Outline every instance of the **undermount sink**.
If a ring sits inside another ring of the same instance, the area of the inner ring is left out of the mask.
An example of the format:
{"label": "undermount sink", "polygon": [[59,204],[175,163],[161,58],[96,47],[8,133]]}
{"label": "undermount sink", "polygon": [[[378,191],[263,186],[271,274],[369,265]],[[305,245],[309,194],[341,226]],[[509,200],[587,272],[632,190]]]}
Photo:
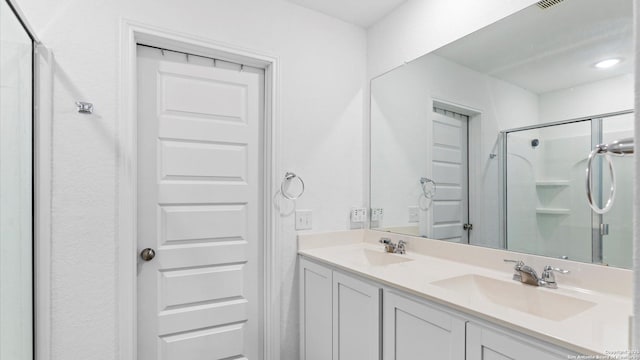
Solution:
{"label": "undermount sink", "polygon": [[554,321],[560,321],[579,314],[596,305],[595,303],[543,290],[537,287],[516,282],[508,282],[470,274],[433,282],[430,284],[449,290],[467,298],[472,301],[484,300],[508,308]]}
{"label": "undermount sink", "polygon": [[363,266],[382,266],[401,263],[412,261],[412,259],[397,255],[380,251],[376,251],[368,249],[360,249],[348,252],[349,257],[349,261],[356,265]]}

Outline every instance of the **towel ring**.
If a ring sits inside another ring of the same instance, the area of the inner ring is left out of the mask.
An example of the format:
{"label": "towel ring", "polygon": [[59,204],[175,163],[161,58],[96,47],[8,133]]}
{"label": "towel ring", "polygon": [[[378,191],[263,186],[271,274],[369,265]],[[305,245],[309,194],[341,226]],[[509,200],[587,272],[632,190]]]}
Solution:
{"label": "towel ring", "polygon": [[[423,196],[428,199],[432,199],[433,197],[436,193],[437,186],[435,182],[431,179],[425,177],[421,177],[420,179],[420,183],[422,188]],[[431,183],[433,188],[429,191],[427,191],[427,183]]]}
{"label": "towel ring", "polygon": [[[291,200],[295,200],[302,196],[303,195],[305,190],[305,186],[304,182],[301,177],[292,172],[286,172],[283,180],[280,187],[281,193],[285,198]],[[285,184],[288,182],[293,180],[294,179],[298,179],[301,185],[301,189],[299,193],[299,194],[294,195],[288,194],[285,190]]]}
{"label": "towel ring", "polygon": [[[634,154],[635,150],[634,142],[634,138],[623,138],[607,144],[599,144],[592,150],[588,157],[586,173],[586,190],[588,203],[592,210],[598,214],[603,214],[609,211],[613,205],[616,193],[616,178],[611,155],[618,156],[622,156]],[[598,155],[604,156],[607,162],[611,178],[611,185],[609,197],[604,207],[605,208],[599,208],[595,203],[593,197],[593,191],[591,181],[592,160]]]}
{"label": "towel ring", "polygon": [[[587,198],[589,205],[594,212],[598,214],[605,214],[610,210],[614,203],[616,192],[616,184],[615,173],[610,155],[605,153],[603,155],[600,148],[595,148],[590,154],[588,158],[586,173],[586,188]],[[611,179],[611,184],[609,196],[604,208],[599,208],[593,198],[593,191],[591,181],[592,160],[598,155],[602,155],[606,159]]]}

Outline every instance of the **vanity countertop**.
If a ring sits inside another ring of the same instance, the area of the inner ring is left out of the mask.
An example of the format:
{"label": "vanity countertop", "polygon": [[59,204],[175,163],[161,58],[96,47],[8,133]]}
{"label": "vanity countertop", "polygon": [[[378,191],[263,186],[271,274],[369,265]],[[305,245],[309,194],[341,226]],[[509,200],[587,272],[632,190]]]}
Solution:
{"label": "vanity countertop", "polygon": [[[632,313],[631,290],[631,271],[497,250],[398,235],[369,230],[303,235],[298,238],[299,254],[443,305],[585,355],[604,355],[629,350],[629,318]],[[504,264],[503,258],[515,258],[537,268],[546,264],[571,270],[570,274],[557,276],[558,289],[550,289],[522,284],[512,280],[513,264]],[[474,296],[437,285],[457,277],[465,277],[498,282],[509,287],[508,291],[496,290],[492,301],[483,296]],[[547,296],[553,300],[541,305],[539,309],[549,309],[549,313],[539,316],[497,304],[503,301],[510,302],[509,296],[521,296],[523,291],[533,294],[532,290],[552,293]],[[396,243],[401,238],[409,243],[406,255],[384,254],[383,245],[376,243],[382,236],[389,237]],[[551,313],[559,307],[572,308],[575,303],[588,305],[585,310],[568,317],[555,316]],[[389,259],[381,255],[406,258],[412,260],[382,265],[373,263],[362,255],[364,254],[375,263],[379,259]]]}

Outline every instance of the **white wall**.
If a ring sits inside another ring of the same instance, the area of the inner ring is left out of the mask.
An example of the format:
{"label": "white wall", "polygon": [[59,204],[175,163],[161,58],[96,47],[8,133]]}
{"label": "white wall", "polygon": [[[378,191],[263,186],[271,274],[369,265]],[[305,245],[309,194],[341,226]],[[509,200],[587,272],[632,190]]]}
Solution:
{"label": "white wall", "polygon": [[543,123],[566,120],[615,112],[629,110],[634,108],[633,100],[634,94],[634,78],[633,74],[628,74],[599,81],[540,94],[540,122]]}
{"label": "white wall", "polygon": [[537,2],[533,0],[485,0],[481,1],[473,0],[409,0],[369,29],[367,34],[368,44],[368,72],[370,79],[404,63],[415,59],[438,48]]}
{"label": "white wall", "polygon": [[[124,18],[264,53],[278,57],[281,71],[279,81],[282,168],[296,172],[306,180],[307,192],[298,202],[298,208],[313,209],[314,231],[349,229],[348,213],[350,206],[362,204],[362,136],[366,55],[366,33],[360,28],[280,0],[194,0],[187,3],[175,0],[97,0],[75,1],[17,0],[18,4],[44,44],[53,50],[56,60],[54,91],[53,150],[52,309],[52,359],[113,359],[117,357],[116,259],[116,152],[118,101],[119,31],[120,21]],[[283,234],[278,240],[281,251],[283,360],[298,360],[297,289],[295,283],[296,236],[292,216],[283,218]],[[75,100],[93,101],[97,110],[92,117],[75,113]]]}

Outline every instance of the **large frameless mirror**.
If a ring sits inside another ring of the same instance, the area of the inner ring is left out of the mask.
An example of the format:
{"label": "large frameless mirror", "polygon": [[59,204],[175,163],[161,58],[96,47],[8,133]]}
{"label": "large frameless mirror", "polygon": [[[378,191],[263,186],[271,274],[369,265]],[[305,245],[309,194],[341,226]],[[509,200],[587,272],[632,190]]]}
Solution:
{"label": "large frameless mirror", "polygon": [[33,360],[34,339],[33,332],[33,149],[33,41],[8,2],[0,1],[0,360]]}
{"label": "large frameless mirror", "polygon": [[[615,204],[606,215],[595,214],[588,205],[585,188],[585,170],[590,150],[598,144],[633,135],[633,38],[632,0],[561,0],[553,3],[540,2],[374,79],[371,85],[371,207],[378,215],[371,223],[372,228],[385,231],[627,268],[631,267],[631,204],[632,182],[630,157],[615,158],[617,192]],[[591,179],[595,201],[602,207],[607,198],[610,181],[606,164],[599,158],[594,161]]]}

